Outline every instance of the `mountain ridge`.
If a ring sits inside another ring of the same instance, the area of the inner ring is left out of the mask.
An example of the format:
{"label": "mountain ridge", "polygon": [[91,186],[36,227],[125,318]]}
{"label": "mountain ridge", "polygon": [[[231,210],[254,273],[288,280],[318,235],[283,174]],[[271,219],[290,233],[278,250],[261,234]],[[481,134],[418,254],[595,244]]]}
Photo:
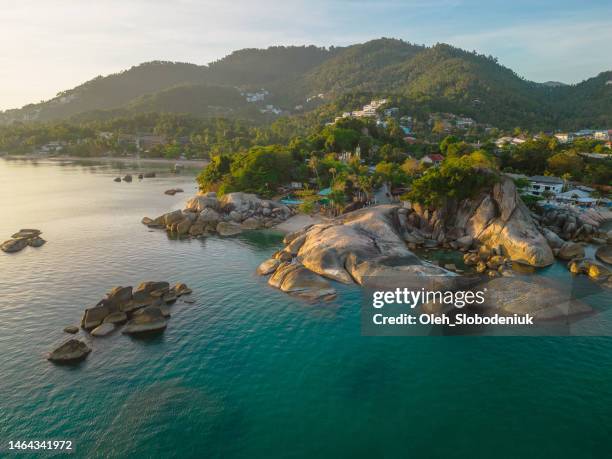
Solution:
{"label": "mountain ridge", "polygon": [[[99,76],[73,88],[59,93],[54,99],[0,112],[0,123],[63,120],[88,113],[118,110],[130,113],[153,111],[193,114],[199,116],[224,116],[242,118],[258,118],[262,107],[273,105],[288,114],[299,112],[297,106],[306,111],[350,93],[369,93],[375,96],[396,96],[407,105],[423,112],[445,111],[465,114],[481,122],[501,127],[534,126],[541,128],[602,127],[612,125],[612,71],[605,71],[594,77],[573,85],[561,85],[554,82],[538,83],[524,79],[510,69],[499,64],[496,58],[467,51],[442,43],[431,46],[418,45],[392,38],[382,38],[344,47],[276,46],[264,49],[248,48],[236,51],[206,65],[167,61],[146,62],[114,74]],[[244,92],[266,90],[265,99],[254,103],[247,103]],[[307,104],[305,100],[315,97],[315,104]]]}

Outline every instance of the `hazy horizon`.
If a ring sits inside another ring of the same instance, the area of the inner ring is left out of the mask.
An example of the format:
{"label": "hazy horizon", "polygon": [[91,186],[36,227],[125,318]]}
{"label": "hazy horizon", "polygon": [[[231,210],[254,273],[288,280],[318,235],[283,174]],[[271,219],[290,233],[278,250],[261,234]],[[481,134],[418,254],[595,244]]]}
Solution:
{"label": "hazy horizon", "polygon": [[390,37],[428,46],[440,42],[498,57],[500,63],[527,79],[538,82],[557,81],[570,84],[580,82],[612,68],[612,54],[606,52],[612,42],[612,3],[597,0],[586,4],[576,1],[544,1],[537,4],[520,0],[510,5],[500,1],[488,2],[471,0],[397,1],[287,1],[280,3],[272,1],[247,2],[239,0],[230,5],[218,0],[197,1],[183,0],[171,2],[135,0],[122,2],[115,0],[86,4],[73,0],[60,0],[52,4],[39,0],[25,0],[2,8],[3,26],[0,30],[0,111],[52,98],[60,91],[70,89],[99,75],[109,75],[148,61],[158,60],[187,62],[203,65],[243,48],[261,48],[284,45],[344,46],[382,37]]}

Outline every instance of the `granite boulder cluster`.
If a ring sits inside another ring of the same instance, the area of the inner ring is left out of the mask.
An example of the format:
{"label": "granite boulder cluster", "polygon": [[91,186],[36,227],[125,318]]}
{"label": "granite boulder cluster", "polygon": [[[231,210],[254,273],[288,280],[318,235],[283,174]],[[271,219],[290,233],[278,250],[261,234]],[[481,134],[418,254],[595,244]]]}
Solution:
{"label": "granite boulder cluster", "polygon": [[12,235],[10,239],[0,244],[0,249],[5,252],[12,253],[20,251],[29,246],[38,248],[47,242],[39,236],[43,233],[37,229],[21,229],[20,231]]}
{"label": "granite boulder cluster", "polygon": [[[141,283],[137,288],[119,286],[114,288],[101,300],[95,306],[85,309],[80,326],[85,331],[92,337],[102,337],[110,334],[120,328],[124,334],[136,336],[146,336],[163,332],[166,328],[170,314],[169,305],[173,304],[181,296],[193,293],[184,283],[178,283],[171,288],[168,282],[160,281],[149,281]],[[77,339],[71,339],[54,350],[48,356],[49,360],[60,363],[68,363],[84,359],[91,350],[87,344]],[[65,332],[73,334],[78,333],[78,328],[74,326],[64,328]]]}
{"label": "granite boulder cluster", "polygon": [[292,209],[278,202],[259,198],[253,194],[239,192],[226,194],[218,200],[216,193],[209,192],[204,194],[195,196],[188,201],[185,209],[173,211],[154,218],[144,217],[141,222],[150,228],[166,229],[171,234],[184,237],[199,237],[214,233],[224,236],[230,236],[238,234],[245,230],[252,230],[271,227],[282,222],[294,214]]}

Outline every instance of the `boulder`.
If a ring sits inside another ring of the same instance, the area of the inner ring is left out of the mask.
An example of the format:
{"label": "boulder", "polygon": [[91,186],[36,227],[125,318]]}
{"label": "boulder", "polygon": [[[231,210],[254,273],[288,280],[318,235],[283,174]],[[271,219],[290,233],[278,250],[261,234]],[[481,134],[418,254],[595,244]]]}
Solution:
{"label": "boulder", "polygon": [[229,218],[233,221],[237,223],[241,222],[242,221],[242,217],[241,213],[235,210],[232,210],[229,214]]}
{"label": "boulder", "polygon": [[105,322],[100,325],[92,330],[90,334],[95,337],[101,337],[106,336],[113,332],[115,329],[115,325],[112,323]]}
{"label": "boulder", "polygon": [[128,319],[126,313],[122,311],[118,311],[110,314],[103,320],[103,323],[115,324],[116,325],[125,323]]}
{"label": "boulder", "polygon": [[83,316],[81,323],[81,327],[86,330],[91,330],[102,324],[103,321],[111,312],[108,306],[102,305],[86,309]]}
{"label": "boulder", "polygon": [[467,235],[456,239],[455,242],[460,249],[469,250],[472,246],[474,241],[472,236],[468,235]]}
{"label": "boulder", "polygon": [[158,306],[148,306],[141,310],[136,314],[133,317],[126,325],[123,330],[124,334],[134,335],[159,332],[163,331],[167,325],[167,321],[163,314],[162,309]]}
{"label": "boulder", "polygon": [[552,249],[557,248],[559,249],[564,245],[565,241],[559,237],[556,233],[551,230],[543,227],[541,231],[547,242]]}
{"label": "boulder", "polygon": [[83,341],[75,339],[70,339],[58,347],[48,354],[48,360],[58,363],[71,363],[80,361],[86,358],[91,351],[91,350]]}
{"label": "boulder", "polygon": [[39,236],[43,233],[40,230],[36,229],[20,229],[20,231],[16,233],[11,236],[13,239],[19,239],[23,238],[30,239]]}
{"label": "boulder", "polygon": [[270,258],[259,265],[256,271],[258,275],[267,275],[272,273],[277,269],[281,262],[280,260],[274,258]]}
{"label": "boulder", "polygon": [[217,211],[212,208],[204,208],[200,213],[198,219],[199,222],[207,223],[212,222],[216,223],[220,221],[221,217]]}
{"label": "boulder", "polygon": [[239,192],[225,194],[221,199],[220,202],[223,208],[227,209],[231,209],[240,213],[257,208],[262,206],[262,200],[254,194]]}
{"label": "boulder", "polygon": [[206,227],[205,223],[197,221],[193,224],[192,224],[189,230],[189,235],[196,237],[199,236],[203,235],[206,231]]}
{"label": "boulder", "polygon": [[215,196],[199,195],[192,198],[188,201],[186,205],[186,209],[191,211],[200,213],[206,209],[216,210],[215,211],[219,210],[220,206],[219,202]]}
{"label": "boulder", "polygon": [[115,182],[121,182],[121,177],[116,177],[112,180]]}
{"label": "boulder", "polygon": [[567,242],[560,248],[559,252],[558,257],[563,260],[567,261],[576,258],[583,258],[585,255],[584,247],[577,243],[571,242]]}
{"label": "boulder", "polygon": [[123,177],[123,181],[128,182],[132,182],[132,175],[128,174]]}
{"label": "boulder", "polygon": [[176,224],[176,231],[178,235],[187,235],[192,225],[192,222],[187,218],[186,218]]}
{"label": "boulder", "polygon": [[177,283],[172,289],[176,294],[176,295],[180,296],[190,294],[192,293],[192,291],[186,284],[182,283]]}
{"label": "boulder", "polygon": [[612,264],[612,246],[608,245],[604,246],[601,246],[596,250],[595,255],[599,260],[603,262],[608,264]]}
{"label": "boulder", "polygon": [[28,239],[22,238],[24,239],[11,239],[4,242],[0,245],[0,249],[5,252],[10,253],[14,253],[20,251],[25,248],[28,244]]}
{"label": "boulder", "polygon": [[181,210],[177,210],[163,215],[163,223],[167,226],[172,225],[181,221],[185,218]]}
{"label": "boulder", "polygon": [[[546,240],[540,232],[529,211],[521,199],[511,178],[502,176],[492,189],[484,191],[472,198],[465,199],[459,202],[450,198],[445,205],[433,212],[423,206],[413,205],[413,209],[421,221],[421,227],[433,227],[436,222],[446,228],[461,228],[479,244],[491,248],[501,248],[502,254],[507,256],[512,260],[538,267],[548,266],[554,262],[553,253]],[[490,173],[485,170],[478,173]],[[411,221],[415,218],[409,215]]]}
{"label": "boulder", "polygon": [[107,300],[106,304],[113,310],[117,310],[128,303],[132,300],[132,286],[125,287],[119,286],[114,288],[108,293],[106,298]]}
{"label": "boulder", "polygon": [[219,222],[216,227],[217,233],[222,236],[231,236],[239,234],[243,231],[239,224],[230,222]]}
{"label": "boulder", "polygon": [[253,230],[258,229],[261,227],[261,223],[258,219],[253,217],[249,217],[243,221],[241,225],[243,229],[248,230]]}
{"label": "boulder", "polygon": [[74,334],[78,333],[79,329],[77,326],[71,325],[64,328],[63,331],[70,334]]}
{"label": "boulder", "polygon": [[142,218],[141,223],[148,226],[153,224],[155,223],[153,219],[150,218],[145,216],[145,217]]}
{"label": "boulder", "polygon": [[140,284],[137,288],[133,290],[132,294],[133,298],[133,302],[141,304],[151,303],[153,299],[151,293],[157,290],[169,289],[169,283],[164,281],[159,282],[157,281],[148,281]]}
{"label": "boulder", "polygon": [[301,265],[296,265],[295,269],[286,270],[279,287],[281,291],[294,295],[309,299],[330,299],[336,295],[336,291],[327,280],[307,269]]}

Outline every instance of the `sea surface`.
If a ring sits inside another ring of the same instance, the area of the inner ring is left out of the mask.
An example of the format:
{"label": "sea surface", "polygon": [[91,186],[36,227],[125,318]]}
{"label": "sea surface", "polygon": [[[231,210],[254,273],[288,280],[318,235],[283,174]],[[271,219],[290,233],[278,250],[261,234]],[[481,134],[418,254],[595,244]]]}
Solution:
{"label": "sea surface", "polygon": [[[123,165],[120,172],[111,165],[0,160],[0,240],[25,227],[40,228],[48,244],[13,254],[0,253],[0,457],[7,456],[8,441],[66,439],[74,441],[74,457],[189,458],[371,458],[375,457],[546,458],[609,457],[612,453],[612,337],[364,337],[360,328],[361,289],[339,285],[339,298],[328,303],[306,303],[269,287],[254,272],[257,265],[281,246],[281,236],[272,232],[254,232],[228,239],[172,240],[162,231],[150,231],[139,221],[180,207],[196,187],[192,175],[161,173],[154,179],[114,184],[113,176],[151,168]],[[180,300],[171,307],[172,317],[164,334],[152,340],[136,340],[118,333],[96,340],[79,333],[94,349],[85,361],[73,367],[51,365],[44,355],[68,337],[61,329],[80,320],[84,308],[96,303],[114,285],[135,285],[144,280],[182,281],[193,289],[193,305]],[[566,269],[558,264],[542,275],[569,279]],[[170,198],[163,190],[181,186],[186,192]],[[596,302],[612,302],[610,294],[601,294]]]}

